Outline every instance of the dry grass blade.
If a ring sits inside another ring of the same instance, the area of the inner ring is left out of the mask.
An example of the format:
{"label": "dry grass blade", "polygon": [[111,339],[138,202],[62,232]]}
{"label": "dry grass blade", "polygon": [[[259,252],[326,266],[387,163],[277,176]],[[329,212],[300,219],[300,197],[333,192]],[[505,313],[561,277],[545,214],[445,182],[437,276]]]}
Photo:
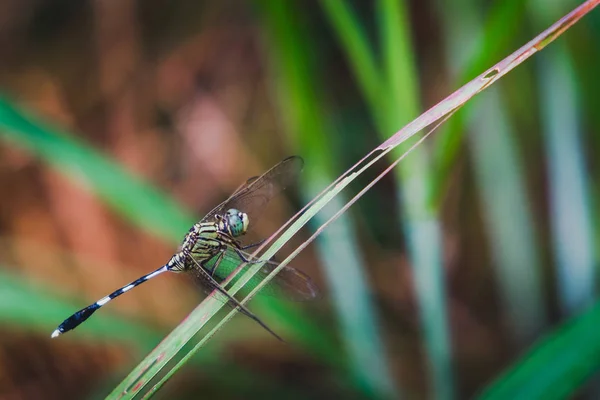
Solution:
{"label": "dry grass blade", "polygon": [[[357,164],[328,187],[262,245],[255,254],[261,252],[275,237],[279,238],[261,255],[262,260],[270,258],[323,207],[352,181],[391,150],[424,129],[438,122],[415,146],[421,143],[423,139],[474,96],[495,82],[535,53],[543,48],[595,7],[600,0],[585,2],[512,54],[468,83],[410,123],[362,159]],[[132,398],[140,396],[149,397],[154,393],[197,351],[210,339],[215,332],[236,313],[231,312],[200,340],[193,350],[184,355],[180,361],[152,387],[144,391],[162,369],[179,353],[183,346],[191,340],[213,315],[217,313],[223,305],[212,294],[201,304],[134,369],[124,381],[114,389],[109,398]],[[395,162],[379,177],[366,187],[325,224],[307,241],[282,262],[280,268],[288,263],[331,222],[343,212],[397,163],[400,159]],[[261,264],[257,263],[250,266],[239,278],[229,292],[233,296],[261,268]],[[245,303],[277,273],[277,269],[241,302]],[[233,275],[241,271],[241,266]]]}

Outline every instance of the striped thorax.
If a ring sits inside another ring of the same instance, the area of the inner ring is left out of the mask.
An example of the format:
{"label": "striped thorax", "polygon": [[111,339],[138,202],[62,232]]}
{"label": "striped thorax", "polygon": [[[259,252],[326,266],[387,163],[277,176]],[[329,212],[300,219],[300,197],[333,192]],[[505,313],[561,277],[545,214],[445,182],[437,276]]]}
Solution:
{"label": "striped thorax", "polygon": [[239,243],[234,238],[244,235],[247,231],[249,224],[249,220],[247,214],[235,209],[230,209],[223,215],[215,215],[216,222],[196,223],[186,235],[178,253],[174,254],[167,264],[170,270],[176,272],[185,271],[194,267],[190,258],[193,254],[195,260],[202,261],[209,260],[222,251],[226,250],[227,246],[239,247]]}

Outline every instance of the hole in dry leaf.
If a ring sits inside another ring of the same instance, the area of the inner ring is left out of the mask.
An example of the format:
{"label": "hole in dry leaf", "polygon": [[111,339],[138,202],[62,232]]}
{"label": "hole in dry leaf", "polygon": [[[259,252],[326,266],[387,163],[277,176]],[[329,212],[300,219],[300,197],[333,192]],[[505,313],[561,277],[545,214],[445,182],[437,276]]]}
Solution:
{"label": "hole in dry leaf", "polygon": [[499,71],[495,68],[493,69],[484,75],[484,79],[489,79],[493,77],[499,73]]}

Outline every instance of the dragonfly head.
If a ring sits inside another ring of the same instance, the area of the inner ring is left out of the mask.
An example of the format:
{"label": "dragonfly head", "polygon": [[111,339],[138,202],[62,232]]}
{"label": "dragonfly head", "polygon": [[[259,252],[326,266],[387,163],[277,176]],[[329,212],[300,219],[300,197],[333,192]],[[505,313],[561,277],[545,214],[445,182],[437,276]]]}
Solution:
{"label": "dragonfly head", "polygon": [[237,237],[245,234],[248,228],[249,223],[249,219],[247,214],[240,211],[236,209],[230,209],[225,213],[224,218],[226,225],[227,229],[230,235],[234,237]]}

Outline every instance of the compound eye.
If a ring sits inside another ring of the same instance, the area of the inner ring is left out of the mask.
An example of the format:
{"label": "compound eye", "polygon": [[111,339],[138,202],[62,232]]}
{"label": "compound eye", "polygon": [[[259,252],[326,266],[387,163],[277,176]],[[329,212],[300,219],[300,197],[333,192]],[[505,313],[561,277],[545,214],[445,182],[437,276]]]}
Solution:
{"label": "compound eye", "polygon": [[247,232],[249,224],[249,219],[247,214],[245,213],[239,213],[241,214],[240,216],[242,223],[243,228],[243,232],[244,234]]}
{"label": "compound eye", "polygon": [[227,226],[229,233],[234,237],[242,236],[245,232],[244,217],[244,213],[236,209],[230,209],[225,214],[224,218],[227,222]]}

